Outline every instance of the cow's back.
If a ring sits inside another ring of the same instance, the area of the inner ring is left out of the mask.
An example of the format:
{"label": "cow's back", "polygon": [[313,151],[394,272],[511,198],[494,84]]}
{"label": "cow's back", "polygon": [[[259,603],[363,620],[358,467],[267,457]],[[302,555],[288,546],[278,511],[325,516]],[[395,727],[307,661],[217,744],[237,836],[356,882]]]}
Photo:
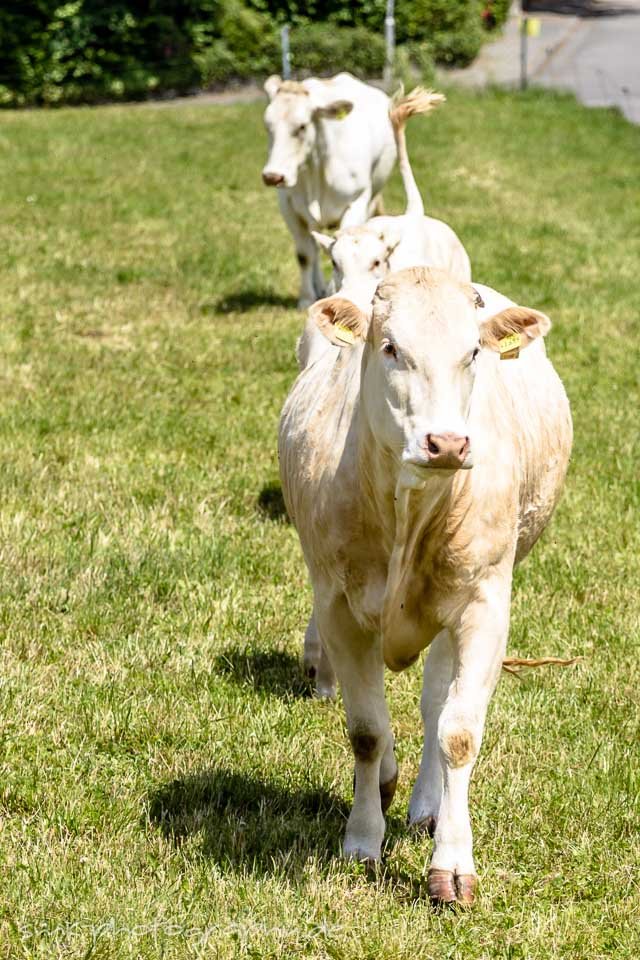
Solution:
{"label": "cow's back", "polygon": [[[544,530],[559,499],[570,458],[573,434],[569,402],[561,380],[547,356],[544,341],[540,338],[521,351],[519,358],[503,360],[494,354],[484,357],[483,381],[476,385],[483,397],[474,397],[478,434],[485,439],[483,470],[490,478],[489,487],[495,490],[487,495],[500,498],[500,491],[506,485],[513,490],[517,512],[517,533],[516,562],[524,558]],[[487,287],[474,284],[486,302],[482,312],[485,317],[512,305],[511,301]]]}
{"label": "cow's back", "polygon": [[317,565],[331,562],[330,555],[336,544],[332,544],[332,527],[343,532],[353,524],[359,514],[358,498],[353,486],[357,483],[355,417],[359,393],[362,346],[345,352],[329,344],[327,349],[317,360],[300,373],[283,407],[279,432],[279,454],[282,489],[289,516],[296,527],[308,562],[312,553]]}
{"label": "cow's back", "polygon": [[363,184],[371,177],[372,192],[374,196],[381,190],[391,172],[396,156],[396,147],[389,115],[390,99],[384,92],[359,80],[348,73],[341,73],[330,79],[324,80],[313,78],[304,82],[311,91],[315,85],[322,85],[329,90],[332,100],[348,100],[354,104],[353,110],[342,120],[322,120],[325,143],[323,162],[325,166],[324,174],[328,184],[341,192],[345,184],[345,171],[352,171],[354,184],[364,177]]}

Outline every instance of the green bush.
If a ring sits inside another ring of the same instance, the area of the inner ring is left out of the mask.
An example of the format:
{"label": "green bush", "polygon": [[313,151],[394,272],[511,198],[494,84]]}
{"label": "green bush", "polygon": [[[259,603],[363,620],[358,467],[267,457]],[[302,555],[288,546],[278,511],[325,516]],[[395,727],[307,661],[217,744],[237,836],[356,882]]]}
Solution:
{"label": "green bush", "polygon": [[[234,79],[260,78],[280,68],[279,25],[291,22],[292,63],[296,74],[327,74],[346,69],[360,76],[381,75],[384,62],[383,24],[386,0],[246,0],[68,0],[5,0],[0,6],[0,105],[14,106],[138,98],[163,91],[185,92],[197,86],[221,84]],[[434,61],[462,65],[473,59],[482,41],[483,10],[497,23],[507,15],[508,0],[396,0],[399,72],[414,70],[421,76],[430,76]]]}
{"label": "green bush", "polygon": [[[406,42],[429,43],[431,55],[437,62],[460,65],[470,62],[478,52],[483,40],[483,11],[487,6],[496,7],[496,16],[501,15],[504,7],[508,8],[508,0],[397,0],[395,7],[396,41],[400,46]],[[377,37],[382,37],[386,5],[386,0],[356,0],[350,3],[338,0],[245,0],[248,4],[280,23],[287,22],[294,24],[306,21],[328,21],[344,27],[364,27]]]}
{"label": "green bush", "polygon": [[502,26],[507,19],[512,0],[487,0],[484,7],[483,14],[483,19],[484,25],[487,29],[491,29]]}
{"label": "green bush", "polygon": [[188,90],[199,82],[199,74],[192,55],[195,48],[211,41],[218,32],[222,8],[221,0],[73,0],[64,4],[57,0],[5,0],[0,6],[0,103],[16,105],[85,101],[145,96],[160,89]]}
{"label": "green bush", "polygon": [[385,61],[385,48],[383,36],[369,33],[364,27],[347,28],[337,28],[327,24],[312,23],[293,28],[291,34],[292,67],[297,74],[316,75],[328,75],[346,69],[357,76],[364,78],[381,75]]}
{"label": "green bush", "polygon": [[226,0],[219,21],[219,34],[217,39],[194,54],[194,61],[198,69],[201,84],[207,87],[224,83],[236,79],[244,80],[265,76],[279,69],[281,60],[280,41],[276,26],[269,18],[253,9],[246,7],[237,0]]}

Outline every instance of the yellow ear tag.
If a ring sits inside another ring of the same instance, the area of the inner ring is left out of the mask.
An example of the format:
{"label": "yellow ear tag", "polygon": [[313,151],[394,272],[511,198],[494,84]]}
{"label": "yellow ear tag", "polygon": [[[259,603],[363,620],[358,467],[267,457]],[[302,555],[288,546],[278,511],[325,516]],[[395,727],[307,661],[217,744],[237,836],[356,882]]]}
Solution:
{"label": "yellow ear tag", "polygon": [[343,108],[336,112],[335,117],[336,120],[342,120],[348,115],[349,111]]}
{"label": "yellow ear tag", "polygon": [[520,334],[516,333],[512,333],[504,337],[498,341],[498,346],[501,359],[514,359],[519,356],[521,340]]}
{"label": "yellow ear tag", "polygon": [[337,339],[346,344],[351,344],[355,343],[355,337],[352,331],[343,325],[335,324],[334,327],[334,334]]}

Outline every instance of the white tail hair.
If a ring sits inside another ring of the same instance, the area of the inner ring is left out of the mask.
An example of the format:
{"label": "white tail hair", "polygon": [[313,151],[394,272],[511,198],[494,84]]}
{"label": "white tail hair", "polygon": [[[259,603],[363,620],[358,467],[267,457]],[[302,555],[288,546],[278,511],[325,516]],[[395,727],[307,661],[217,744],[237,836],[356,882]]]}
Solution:
{"label": "white tail hair", "polygon": [[389,113],[395,136],[398,158],[398,164],[403,182],[407,202],[405,215],[418,216],[424,216],[424,203],[413,174],[407,151],[405,132],[406,123],[411,116],[429,113],[447,99],[443,94],[427,90],[421,87],[417,87],[404,97],[402,86],[393,98]]}

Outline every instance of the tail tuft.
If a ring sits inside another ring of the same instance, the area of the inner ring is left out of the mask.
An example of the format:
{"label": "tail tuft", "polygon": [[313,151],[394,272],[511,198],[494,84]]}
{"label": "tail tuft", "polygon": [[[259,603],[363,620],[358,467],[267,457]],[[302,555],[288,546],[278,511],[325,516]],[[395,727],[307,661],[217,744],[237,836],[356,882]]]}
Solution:
{"label": "tail tuft", "polygon": [[582,657],[577,656],[569,659],[565,659],[554,657],[548,657],[536,659],[517,658],[507,658],[503,660],[502,667],[505,671],[517,676],[521,675],[519,668],[527,667],[534,668],[548,665],[569,666],[583,659]]}
{"label": "tail tuft", "polygon": [[390,121],[392,125],[397,149],[398,162],[406,197],[406,204],[405,215],[420,217],[424,216],[424,206],[422,197],[416,183],[408,156],[405,133],[406,124],[410,117],[430,112],[446,100],[445,95],[417,87],[405,96],[402,86],[392,100],[389,112]]}
{"label": "tail tuft", "polygon": [[410,117],[431,112],[447,100],[443,94],[418,86],[405,96],[402,86],[393,97],[389,115],[395,131],[404,126]]}

